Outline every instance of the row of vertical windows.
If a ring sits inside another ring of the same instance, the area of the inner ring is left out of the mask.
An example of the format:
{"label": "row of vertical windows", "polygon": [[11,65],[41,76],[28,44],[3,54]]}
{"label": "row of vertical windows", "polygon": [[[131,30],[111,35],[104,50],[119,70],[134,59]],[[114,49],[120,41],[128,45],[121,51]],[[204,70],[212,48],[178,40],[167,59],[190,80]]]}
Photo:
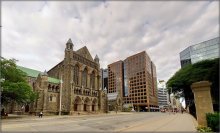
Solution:
{"label": "row of vertical windows", "polygon": [[[79,67],[77,64],[74,68],[73,73],[73,80],[76,85],[79,85]],[[82,73],[82,77],[81,82],[82,80],[82,86],[87,87],[88,82],[87,79],[88,69],[87,71],[86,67]],[[95,88],[95,73],[94,70],[90,76],[90,86],[91,88]]]}
{"label": "row of vertical windows", "polygon": [[86,67],[82,73],[82,86],[87,87],[87,77],[88,69],[87,71]]}
{"label": "row of vertical windows", "polygon": [[74,70],[73,79],[76,85],[79,85],[79,75],[78,77],[79,73],[79,66],[77,64],[74,68]]}

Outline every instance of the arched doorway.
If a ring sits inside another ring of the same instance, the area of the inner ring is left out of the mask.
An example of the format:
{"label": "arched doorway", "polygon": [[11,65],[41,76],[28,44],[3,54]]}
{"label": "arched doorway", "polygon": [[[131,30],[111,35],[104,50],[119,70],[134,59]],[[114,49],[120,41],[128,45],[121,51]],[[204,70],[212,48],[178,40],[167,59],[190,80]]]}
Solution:
{"label": "arched doorway", "polygon": [[84,111],[89,112],[91,111],[91,102],[89,98],[87,97],[84,102]]}
{"label": "arched doorway", "polygon": [[81,99],[79,96],[77,96],[74,101],[74,111],[81,111],[82,100]]}
{"label": "arched doorway", "polygon": [[97,111],[97,99],[94,99],[92,103],[92,111]]}

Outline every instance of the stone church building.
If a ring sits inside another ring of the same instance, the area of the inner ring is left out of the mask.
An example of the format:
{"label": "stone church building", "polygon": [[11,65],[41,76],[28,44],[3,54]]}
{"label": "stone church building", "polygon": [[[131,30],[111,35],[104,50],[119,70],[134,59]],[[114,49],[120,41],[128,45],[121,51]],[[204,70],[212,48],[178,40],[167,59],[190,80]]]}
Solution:
{"label": "stone church building", "polygon": [[106,96],[102,90],[101,89],[101,81],[100,68],[99,59],[97,55],[96,55],[94,59],[93,59],[86,46],[85,46],[80,49],[76,51],[73,50],[74,46],[70,38],[66,44],[65,53],[65,55],[64,59],[50,70],[48,71],[48,75],[55,78],[62,79],[63,82],[62,87],[62,92],[61,96],[62,100],[61,106],[62,104],[62,112],[64,112],[68,114],[72,114],[76,112],[90,112],[105,111],[106,105]]}
{"label": "stone church building", "polygon": [[33,103],[28,105],[19,106],[13,103],[6,109],[10,113],[16,113],[20,112],[32,113],[38,113],[42,111],[46,114],[59,114],[60,112],[63,114],[72,114],[77,113],[83,114],[94,113],[107,112],[107,95],[101,88],[101,80],[99,59],[97,54],[94,59],[92,57],[86,46],[85,46],[78,50],[74,51],[74,46],[70,38],[66,44],[65,55],[64,59],[52,68],[47,72],[42,72],[27,68],[18,66],[18,70],[19,69],[27,73],[28,77],[28,81],[31,86],[35,92],[38,92],[39,96],[37,100]]}

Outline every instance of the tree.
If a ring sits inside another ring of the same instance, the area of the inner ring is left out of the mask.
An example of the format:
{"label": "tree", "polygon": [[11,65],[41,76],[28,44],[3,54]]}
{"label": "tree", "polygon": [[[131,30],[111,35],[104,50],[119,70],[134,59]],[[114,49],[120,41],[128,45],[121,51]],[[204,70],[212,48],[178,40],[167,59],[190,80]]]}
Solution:
{"label": "tree", "polygon": [[181,97],[184,97],[186,101],[186,106],[192,107],[194,105],[193,101],[194,99],[192,91],[190,87],[192,83],[205,80],[209,81],[212,83],[211,88],[211,93],[214,105],[214,110],[219,111],[218,107],[219,107],[219,62],[219,58],[215,58],[217,59],[207,60],[205,60],[198,62],[197,63],[188,65],[183,68],[179,70],[169,79],[167,83],[167,87],[169,88],[169,92],[170,91],[172,87],[172,92],[177,93],[179,93]]}
{"label": "tree", "polygon": [[34,102],[37,97],[37,94],[34,92],[33,91],[30,85],[28,84],[27,79],[27,74],[22,71],[16,68],[16,61],[15,59],[11,59],[7,60],[8,59],[1,58],[0,62],[1,68],[1,73],[0,77],[1,81],[1,89],[2,87],[1,94],[1,103],[2,105],[6,105],[9,103],[15,102],[20,105],[27,104]]}

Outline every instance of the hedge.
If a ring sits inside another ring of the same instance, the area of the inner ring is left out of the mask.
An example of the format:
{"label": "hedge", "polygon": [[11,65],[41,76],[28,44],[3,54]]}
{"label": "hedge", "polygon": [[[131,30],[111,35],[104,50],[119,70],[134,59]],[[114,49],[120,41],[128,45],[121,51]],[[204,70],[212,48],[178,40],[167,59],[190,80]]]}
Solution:
{"label": "hedge", "polygon": [[211,131],[218,132],[219,132],[219,112],[217,113],[208,113],[206,114],[207,126],[211,128],[213,130]]}

